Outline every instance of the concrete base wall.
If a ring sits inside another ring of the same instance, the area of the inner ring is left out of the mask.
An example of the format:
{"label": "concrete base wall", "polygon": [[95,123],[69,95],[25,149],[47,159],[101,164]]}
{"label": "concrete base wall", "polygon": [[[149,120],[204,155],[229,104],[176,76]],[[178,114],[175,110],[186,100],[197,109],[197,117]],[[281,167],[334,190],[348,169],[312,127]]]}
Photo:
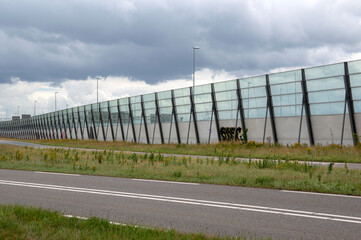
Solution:
{"label": "concrete base wall", "polygon": [[[145,124],[134,124],[134,134],[131,123],[124,123],[121,125],[119,121],[114,121],[112,125],[106,122],[102,128],[101,124],[94,127],[93,123],[88,121],[88,126],[78,124],[72,125],[66,129],[62,126],[57,126],[52,129],[47,125],[39,127],[38,134],[36,130],[30,131],[18,131],[11,133],[7,133],[9,137],[32,138],[38,136],[42,138],[56,139],[57,138],[61,139],[66,137],[69,139],[90,139],[92,135],[88,135],[88,131],[99,141],[113,141],[112,131],[111,127],[113,127],[114,137],[116,141],[123,141],[134,142],[147,144]],[[311,120],[312,128],[315,144],[324,145],[334,144],[345,145],[353,145],[353,136],[351,130],[349,115],[338,114],[340,115],[327,115],[311,116]],[[275,118],[275,127],[277,132],[278,142],[283,145],[291,145],[295,143],[300,139],[300,143],[310,144],[309,133],[306,118],[304,115],[301,122],[301,117],[279,117]],[[240,118],[237,120],[219,120],[219,130],[213,117],[211,121],[197,121],[200,144],[215,143],[219,142],[218,135],[222,141],[221,128],[242,128]],[[274,136],[269,116],[265,122],[265,118],[251,119],[245,119],[245,123],[247,130],[248,141],[252,141],[270,143],[274,143]],[[178,122],[180,140],[182,144],[196,144],[197,142],[194,122]],[[178,143],[176,125],[173,118],[173,122],[168,122],[162,123],[163,139],[165,144],[170,143]],[[162,140],[160,132],[160,126],[157,121],[156,123],[147,123],[148,136],[150,144],[161,144]],[[357,113],[355,116],[356,129],[361,137],[361,113]],[[121,127],[123,127],[124,139],[122,135]]]}

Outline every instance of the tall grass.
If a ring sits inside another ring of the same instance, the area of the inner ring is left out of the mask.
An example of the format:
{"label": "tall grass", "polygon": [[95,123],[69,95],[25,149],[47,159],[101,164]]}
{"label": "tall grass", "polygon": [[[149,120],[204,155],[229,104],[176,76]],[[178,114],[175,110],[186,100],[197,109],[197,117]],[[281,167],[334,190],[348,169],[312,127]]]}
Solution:
{"label": "tall grass", "polygon": [[212,156],[224,154],[234,157],[249,158],[257,158],[261,159],[266,158],[289,160],[320,161],[339,162],[346,162],[361,163],[361,145],[355,147],[351,146],[341,146],[336,144],[332,144],[328,146],[323,146],[317,145],[312,147],[296,143],[289,146],[262,144],[250,140],[246,145],[239,142],[223,142],[216,144],[187,145],[183,144],[141,144],[126,142],[106,142],[90,140],[32,140],[31,142],[56,146],[86,148],[103,149],[127,151],[152,152],[158,152],[174,154],[183,154]]}
{"label": "tall grass", "polygon": [[56,149],[38,149],[10,146],[1,146],[0,151],[0,168],[19,169],[43,171],[49,171],[123,177],[179,181],[229,185],[286,189],[344,194],[361,195],[361,171],[349,170],[345,163],[345,168],[339,169],[331,166],[325,167],[313,165],[306,162],[273,160],[267,158],[257,161],[236,161],[234,157],[223,152],[218,156],[218,162],[212,157],[207,158],[166,156],[155,152],[141,154],[118,152],[111,150],[95,151]]}
{"label": "tall grass", "polygon": [[10,206],[0,206],[0,239],[5,239],[9,240],[16,239],[105,239],[109,240],[116,239],[197,239],[246,239],[245,237],[235,238],[226,237],[222,238],[203,234],[183,233],[173,230],[155,229],[132,226],[119,225],[115,225],[105,220],[96,218],[92,218],[85,220],[74,218],[67,218],[63,216],[58,212],[53,212],[32,207]]}

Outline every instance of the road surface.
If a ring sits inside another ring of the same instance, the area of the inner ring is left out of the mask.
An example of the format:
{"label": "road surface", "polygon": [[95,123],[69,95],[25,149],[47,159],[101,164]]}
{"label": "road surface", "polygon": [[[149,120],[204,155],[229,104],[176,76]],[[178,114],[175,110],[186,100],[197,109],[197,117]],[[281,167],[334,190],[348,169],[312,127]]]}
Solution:
{"label": "road surface", "polygon": [[268,237],[276,239],[360,239],[361,233],[361,197],[264,189],[202,184],[172,182],[93,176],[36,172],[0,169],[0,204],[18,204],[30,206],[40,206],[47,209],[58,210],[68,215],[86,217],[95,216],[108,219],[112,221],[153,227],[172,228],[185,232],[199,232],[231,236]]}

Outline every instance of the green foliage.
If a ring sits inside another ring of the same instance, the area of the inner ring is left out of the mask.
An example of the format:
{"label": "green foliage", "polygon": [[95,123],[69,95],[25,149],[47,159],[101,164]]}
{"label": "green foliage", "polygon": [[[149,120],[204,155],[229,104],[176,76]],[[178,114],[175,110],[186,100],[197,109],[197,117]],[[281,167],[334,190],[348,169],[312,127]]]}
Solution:
{"label": "green foliage", "polygon": [[[44,210],[39,208],[16,206],[0,206],[0,239],[77,239],[105,239],[109,240],[124,239],[185,239],[183,240],[194,239],[200,240],[207,239],[223,239],[221,238],[202,234],[186,233],[181,233],[174,230],[156,229],[148,228],[140,226],[124,225],[115,225],[104,219],[100,219],[93,217],[86,219],[68,218],[61,215],[59,211]],[[247,239],[243,237],[236,239]]]}
{"label": "green foliage", "polygon": [[[103,151],[84,151],[57,149],[38,149],[7,146],[0,149],[0,168],[26,169],[28,170],[64,172],[86,174],[94,174],[110,176],[181,181],[232,185],[253,186],[282,189],[287,189],[361,195],[361,172],[348,169],[347,164],[342,168],[324,167],[306,162],[290,160],[287,154],[284,161],[271,151],[260,160],[248,157],[243,160],[237,159],[235,154],[238,146],[247,149],[243,145],[219,143],[215,154],[211,157],[192,157],[185,155],[179,157],[174,155],[166,156],[160,152],[141,155],[133,153],[115,152],[111,150]],[[326,147],[324,151],[345,151],[333,145],[334,150]],[[17,151],[25,156],[22,160],[16,160]],[[292,149],[307,150],[303,146],[295,146],[288,148]],[[317,155],[320,149],[314,148],[312,154]],[[65,152],[69,152],[68,160],[63,157]],[[252,149],[254,151],[260,149],[257,147]]]}
{"label": "green foliage", "polygon": [[23,159],[23,153],[21,151],[17,150],[15,154],[15,159],[19,161]]}
{"label": "green foliage", "polygon": [[330,163],[328,166],[328,174],[330,174],[332,172],[334,163]]}

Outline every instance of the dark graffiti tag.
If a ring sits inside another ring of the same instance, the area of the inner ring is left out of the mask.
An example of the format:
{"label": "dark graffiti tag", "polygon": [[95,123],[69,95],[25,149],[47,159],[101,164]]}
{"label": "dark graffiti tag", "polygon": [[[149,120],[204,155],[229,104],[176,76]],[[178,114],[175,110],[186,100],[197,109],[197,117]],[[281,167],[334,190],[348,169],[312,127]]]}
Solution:
{"label": "dark graffiti tag", "polygon": [[[235,139],[236,140],[241,140],[242,138],[242,128],[238,127],[235,132],[235,128],[233,127],[221,127],[220,132],[222,140],[230,141]],[[234,135],[235,134],[237,135]]]}

